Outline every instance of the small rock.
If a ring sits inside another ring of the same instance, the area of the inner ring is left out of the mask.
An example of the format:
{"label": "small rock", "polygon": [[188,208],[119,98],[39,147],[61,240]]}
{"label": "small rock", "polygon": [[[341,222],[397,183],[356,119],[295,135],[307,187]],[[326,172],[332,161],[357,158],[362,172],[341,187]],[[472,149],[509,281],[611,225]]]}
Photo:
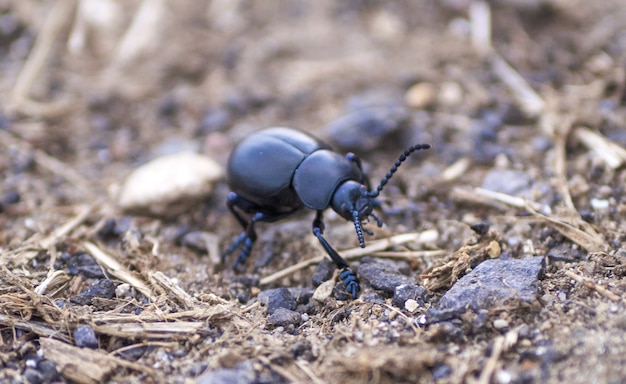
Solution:
{"label": "small rock", "polygon": [[609,208],[610,204],[609,205],[609,200],[605,199],[600,199],[592,198],[590,201],[590,205],[594,210],[599,211],[606,210]]}
{"label": "small rock", "polygon": [[509,325],[508,321],[504,319],[496,319],[493,321],[493,325],[495,329],[501,330],[507,328]]}
{"label": "small rock", "polygon": [[99,345],[97,337],[92,327],[88,325],[80,325],[74,330],[73,334],[75,345],[82,348],[83,347],[93,349],[97,349]]}
{"label": "small rock", "polygon": [[414,313],[420,306],[417,301],[416,301],[412,299],[408,299],[405,303],[404,306],[405,309],[411,313]]}
{"label": "small rock", "polygon": [[127,283],[123,283],[118,286],[117,286],[115,290],[115,294],[117,298],[128,298],[130,295],[131,286]]}
{"label": "small rock", "polygon": [[530,176],[527,173],[513,170],[501,169],[491,169],[486,176],[482,184],[482,188],[497,192],[518,196],[522,195],[531,186],[532,180]]}
{"label": "small rock", "polygon": [[490,224],[482,222],[483,223],[478,223],[470,226],[470,229],[479,235],[483,235],[487,234],[490,228]]}
{"label": "small rock", "polygon": [[277,326],[286,327],[292,325],[296,326],[300,324],[302,320],[301,314],[295,311],[284,308],[278,308],[268,317],[267,321],[274,326],[279,327]]}
{"label": "small rock", "polygon": [[58,371],[57,370],[56,365],[53,360],[43,359],[37,363],[37,368],[41,374],[43,379],[43,383],[50,383],[55,382],[60,380]]}
{"label": "small rock", "polygon": [[80,305],[91,305],[93,297],[99,297],[108,299],[112,299],[115,295],[115,291],[118,284],[108,279],[103,279],[97,281],[90,287],[84,291],[77,295],[70,298],[70,302]]}
{"label": "small rock", "polygon": [[196,251],[203,253],[207,253],[210,249],[212,244],[217,244],[217,235],[202,231],[193,231],[195,232],[190,232],[184,235],[180,241],[181,245],[185,246]]}
{"label": "small rock", "polygon": [[81,275],[86,278],[101,278],[105,277],[102,267],[98,264],[92,256],[86,253],[80,253],[72,255],[67,262],[68,270],[69,275]]}
{"label": "small rock", "polygon": [[353,109],[345,115],[330,123],[327,127],[328,136],[341,147],[345,149],[364,151],[371,150],[380,146],[381,141],[401,129],[409,123],[409,114],[403,107],[396,105],[379,105],[377,106],[360,106]]}
{"label": "small rock", "polygon": [[333,292],[336,285],[337,285],[334,280],[327,280],[318,286],[314,292],[312,298],[314,302],[322,303],[331,296]]}
{"label": "small rock", "polygon": [[223,168],[209,157],[193,153],[179,153],[158,158],[138,168],[127,178],[118,195],[118,206],[127,211],[169,216],[182,212],[206,198],[212,190],[212,183],[222,177],[224,173]]}
{"label": "small rock", "polygon": [[445,106],[452,107],[459,105],[463,100],[463,90],[461,86],[458,82],[449,81],[441,84],[440,87],[437,98],[440,103]]}
{"label": "small rock", "polygon": [[331,278],[333,273],[336,268],[335,264],[328,258],[324,258],[317,266],[315,270],[311,279],[313,286],[317,287],[323,283],[323,282],[327,281]]}
{"label": "small rock", "polygon": [[258,299],[261,304],[267,307],[267,311],[270,316],[279,308],[284,308],[292,311],[298,306],[295,299],[287,288],[278,288],[263,291],[258,295]]}
{"label": "small rock", "polygon": [[394,293],[397,287],[404,284],[413,284],[412,280],[408,277],[401,274],[388,265],[376,262],[361,264],[358,271],[359,275],[362,279],[367,280],[371,286],[375,289],[381,290],[390,293]]}
{"label": "small rock", "polygon": [[308,303],[313,295],[314,291],[313,289],[307,288],[288,288],[289,291],[291,295],[296,301],[296,303],[300,305],[304,305]]}
{"label": "small rock", "polygon": [[205,112],[198,130],[200,134],[206,134],[212,132],[219,131],[223,130],[232,124],[232,117],[230,112],[226,109],[212,109]]}
{"label": "small rock", "polygon": [[405,308],[408,300],[414,301],[419,306],[423,306],[426,293],[425,289],[415,284],[403,284],[396,287],[394,293],[392,300],[393,305],[399,308]]}
{"label": "small rock", "polygon": [[412,108],[419,109],[425,108],[432,105],[435,101],[437,96],[437,88],[434,84],[427,82],[421,82],[415,84],[408,89],[405,95],[405,102],[408,106]]}
{"label": "small rock", "polygon": [[256,382],[255,372],[252,364],[243,364],[246,362],[238,364],[233,369],[220,369],[204,373],[204,374],[197,379],[196,384],[248,384]]}
{"label": "small rock", "polygon": [[543,257],[529,257],[521,259],[512,259],[508,260],[494,259],[485,261],[455,283],[453,287],[442,297],[436,307],[437,310],[450,310],[461,314],[467,307],[475,311],[491,307],[507,299],[516,299],[527,302],[532,300],[538,295],[538,280],[545,266]]}

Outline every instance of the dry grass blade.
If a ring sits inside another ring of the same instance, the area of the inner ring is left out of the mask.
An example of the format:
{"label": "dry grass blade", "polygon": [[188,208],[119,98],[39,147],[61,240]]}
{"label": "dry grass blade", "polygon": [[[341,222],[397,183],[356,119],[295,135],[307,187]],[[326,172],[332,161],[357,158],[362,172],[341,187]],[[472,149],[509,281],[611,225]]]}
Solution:
{"label": "dry grass blade", "polygon": [[189,322],[191,321],[176,321],[174,322],[161,322],[143,323],[139,322],[117,323],[107,323],[93,326],[94,331],[100,334],[104,334],[117,337],[131,339],[146,339],[181,340],[197,333],[201,330],[207,327],[207,323],[203,321]]}
{"label": "dry grass blade", "polygon": [[539,116],[545,108],[545,102],[533,89],[520,74],[501,57],[496,53],[492,51],[491,66],[496,75],[509,87],[521,108],[528,116]]}
{"label": "dry grass blade", "polygon": [[62,376],[74,382],[88,384],[94,384],[104,382],[121,367],[128,368],[146,373],[154,378],[156,374],[151,368],[126,361],[99,351],[85,348],[80,348],[49,338],[41,338],[40,343],[45,357],[55,362]]}
{"label": "dry grass blade", "polygon": [[160,271],[150,272],[149,275],[150,280],[166,289],[184,305],[186,309],[190,309],[194,307],[194,298],[185,291],[173,281],[168,277]]}
{"label": "dry grass blade", "polygon": [[48,323],[38,321],[30,320],[29,321],[21,320],[9,315],[0,313],[0,324],[9,328],[15,328],[23,330],[23,331],[32,332],[37,335],[41,336],[54,338],[69,342],[70,338],[63,332],[57,330],[50,327]]}
{"label": "dry grass blade", "polygon": [[90,242],[85,242],[83,245],[94,259],[100,263],[109,273],[132,286],[140,292],[147,298],[152,301],[155,301],[155,296],[147,285],[141,280],[136,277],[116,260],[116,259],[102,250],[97,246]]}
{"label": "dry grass blade", "polygon": [[603,136],[592,131],[587,128],[577,128],[574,132],[575,137],[583,143],[587,148],[591,150],[611,168],[616,169],[622,166],[626,160],[626,150],[620,146],[612,142]]}
{"label": "dry grass blade", "polygon": [[[380,240],[372,243],[365,248],[353,248],[339,253],[347,260],[352,260],[360,258],[378,251],[384,250],[392,246],[399,245],[411,242],[421,244],[431,242],[436,240],[439,233],[435,230],[427,230],[420,233],[407,233]],[[260,284],[263,285],[276,281],[306,267],[317,264],[327,256],[323,255],[296,264],[275,273],[260,280]]]}
{"label": "dry grass blade", "polygon": [[487,361],[476,383],[477,384],[489,384],[494,373],[497,367],[497,363],[502,353],[507,351],[517,343],[519,335],[519,329],[508,331],[505,335],[497,337],[494,341],[491,350],[491,355]]}
{"label": "dry grass blade", "polygon": [[608,249],[607,243],[600,234],[599,234],[590,226],[585,222],[584,230],[579,229],[572,225],[560,219],[549,217],[537,212],[531,207],[527,207],[528,211],[537,219],[552,227],[566,237],[586,250],[591,253],[606,252]]}
{"label": "dry grass blade", "polygon": [[29,93],[39,74],[44,67],[49,56],[53,49],[55,41],[65,25],[71,19],[70,14],[75,6],[75,0],[60,0],[55,3],[52,9],[38,34],[35,44],[19,74],[14,87],[11,99],[11,108],[16,112],[25,113],[29,115],[55,115],[64,110],[65,106],[53,105],[46,106],[29,100]]}
{"label": "dry grass blade", "polygon": [[597,292],[601,295],[608,298],[613,301],[620,301],[621,297],[615,294],[604,287],[595,283],[590,279],[579,275],[571,271],[565,271],[565,274],[569,277],[573,279],[584,286]]}
{"label": "dry grass blade", "polygon": [[459,187],[455,187],[450,194],[451,199],[457,201],[474,203],[486,205],[502,210],[506,210],[506,206],[525,209],[529,205],[542,212],[550,212],[550,208],[539,203],[515,196],[478,187],[472,189],[468,189]]}

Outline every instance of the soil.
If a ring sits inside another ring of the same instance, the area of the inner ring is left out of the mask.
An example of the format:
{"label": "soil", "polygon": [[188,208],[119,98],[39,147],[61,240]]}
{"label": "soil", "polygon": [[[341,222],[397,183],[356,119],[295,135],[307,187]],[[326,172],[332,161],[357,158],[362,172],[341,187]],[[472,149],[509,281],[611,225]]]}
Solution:
{"label": "soil", "polygon": [[[622,0],[447,1],[281,1],[101,0],[67,1],[0,0],[0,336],[0,382],[211,382],[472,383],[620,383],[626,381],[625,221],[626,11]],[[300,262],[325,256],[310,230],[314,214],[309,211],[280,222],[258,225],[259,238],[244,269],[236,272],[218,262],[219,255],[242,230],[224,203],[229,190],[225,180],[216,181],[211,195],[190,209],[158,216],[124,212],[116,205],[115,193],[133,169],[161,155],[192,148],[225,166],[231,148],[250,132],[273,126],[293,127],[317,135],[343,153],[357,152],[375,186],[407,145],[429,142],[434,148],[407,159],[382,193],[384,227],[375,229],[361,255],[352,224],[327,211],[325,236],[343,255],[354,254],[350,263],[357,272],[363,256],[387,260],[426,291],[423,305],[397,305],[390,294],[361,281],[360,298],[352,301],[335,281],[315,287],[312,281],[318,263],[288,271],[280,278],[267,278]],[[483,251],[484,257],[518,258],[543,255],[546,265],[536,297],[527,302],[496,305],[439,322],[428,319],[442,294],[478,263],[460,257],[465,246],[480,247],[480,234],[487,228],[500,247]],[[303,296],[295,310],[302,318],[277,324],[256,297],[265,290],[284,287]],[[379,116],[356,132],[351,119],[380,107],[401,109],[403,117],[389,122]],[[426,241],[412,240],[373,251],[375,241],[407,233],[436,234]]]}

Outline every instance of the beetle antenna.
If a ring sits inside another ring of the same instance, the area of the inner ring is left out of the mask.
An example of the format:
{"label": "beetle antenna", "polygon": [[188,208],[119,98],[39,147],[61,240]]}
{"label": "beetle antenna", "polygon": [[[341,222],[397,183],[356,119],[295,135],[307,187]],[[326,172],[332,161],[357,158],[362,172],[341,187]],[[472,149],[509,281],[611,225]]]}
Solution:
{"label": "beetle antenna", "polygon": [[360,247],[363,248],[365,247],[365,242],[364,238],[361,224],[358,211],[354,210],[356,211],[353,211],[353,220],[355,228],[359,242]]}
{"label": "beetle antenna", "polygon": [[383,178],[382,178],[380,183],[376,189],[368,192],[369,197],[376,198],[380,193],[384,187],[398,169],[399,166],[414,152],[418,150],[423,150],[431,148],[431,144],[419,144],[410,147],[401,154],[394,164]]}

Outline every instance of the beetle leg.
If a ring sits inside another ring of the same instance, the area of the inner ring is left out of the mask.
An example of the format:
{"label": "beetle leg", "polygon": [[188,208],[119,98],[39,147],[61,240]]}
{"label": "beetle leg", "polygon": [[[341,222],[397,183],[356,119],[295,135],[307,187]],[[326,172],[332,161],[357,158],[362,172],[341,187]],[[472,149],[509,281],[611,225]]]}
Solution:
{"label": "beetle leg", "polygon": [[[234,208],[236,206],[245,210],[248,202],[232,192],[227,201],[229,207],[234,215],[244,228],[244,230],[226,250],[221,253],[221,262],[224,263],[227,256],[241,246],[242,248],[233,265],[233,269],[237,269],[241,265],[245,263],[250,254],[257,237],[254,226],[258,222],[273,222],[279,220],[292,214],[294,211],[282,213],[264,213],[258,212],[253,215],[249,221],[245,221]],[[240,206],[244,203],[244,207]]]}
{"label": "beetle leg", "polygon": [[[246,201],[234,192],[230,192],[227,197],[227,206],[233,215],[245,230],[249,223],[236,211],[235,206],[239,207],[245,210],[245,206],[248,205]],[[234,249],[230,251],[231,253]]]}
{"label": "beetle leg", "polygon": [[360,290],[358,280],[355,272],[351,269],[346,261],[334,250],[323,236],[324,225],[323,218],[323,211],[318,210],[315,218],[313,222],[313,233],[317,238],[334,263],[336,264],[337,268],[342,270],[340,276],[347,291],[352,295],[353,299],[356,299],[358,291]]}

